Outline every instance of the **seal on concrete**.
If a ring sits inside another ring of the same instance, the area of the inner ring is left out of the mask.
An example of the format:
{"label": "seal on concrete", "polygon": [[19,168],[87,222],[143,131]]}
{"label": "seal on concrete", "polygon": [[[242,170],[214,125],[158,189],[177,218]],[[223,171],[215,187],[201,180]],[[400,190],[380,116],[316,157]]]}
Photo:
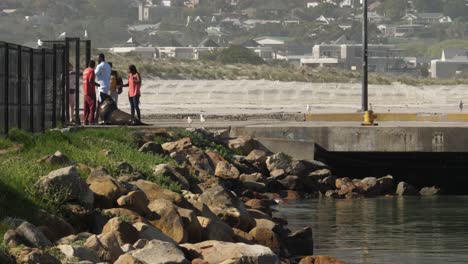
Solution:
{"label": "seal on concrete", "polygon": [[103,100],[98,111],[99,116],[99,120],[103,120],[105,125],[124,125],[131,126],[146,125],[138,119],[133,117],[129,114],[118,109],[116,104],[109,95],[103,95],[102,101]]}

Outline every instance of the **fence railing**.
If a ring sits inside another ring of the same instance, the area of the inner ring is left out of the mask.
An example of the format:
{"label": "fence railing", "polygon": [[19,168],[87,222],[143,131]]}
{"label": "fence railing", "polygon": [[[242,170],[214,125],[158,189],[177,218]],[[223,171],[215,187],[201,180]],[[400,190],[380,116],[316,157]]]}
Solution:
{"label": "fence railing", "polygon": [[80,124],[79,105],[79,89],[76,90],[76,102],[75,113],[69,113],[69,92],[70,82],[74,82],[76,87],[79,87],[79,74],[75,74],[75,80],[69,80],[68,70],[71,52],[70,45],[74,42],[75,68],[75,73],[80,73],[80,53],[81,43],[85,43],[85,65],[90,61],[91,51],[91,41],[77,38],[66,38],[65,40],[43,41],[44,45],[42,49],[35,49],[0,41],[0,133],[7,133],[13,127],[33,132],[37,132],[56,127],[60,124],[65,125],[73,114],[76,124]]}
{"label": "fence railing", "polygon": [[59,122],[64,124],[65,118],[66,106],[64,100],[65,83],[63,81],[64,74],[67,70],[65,62],[65,56],[66,54],[64,45],[55,45],[51,48],[35,49],[4,42],[0,42],[0,133],[7,133],[12,128],[17,128],[33,132],[43,131],[49,128],[56,127]]}

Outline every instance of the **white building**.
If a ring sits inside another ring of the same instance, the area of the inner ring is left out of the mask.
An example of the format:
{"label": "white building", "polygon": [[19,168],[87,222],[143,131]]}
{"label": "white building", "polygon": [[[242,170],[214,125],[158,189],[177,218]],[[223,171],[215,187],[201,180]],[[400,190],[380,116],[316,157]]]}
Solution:
{"label": "white building", "polygon": [[431,70],[430,70],[432,78],[451,78],[456,77],[461,75],[466,76],[468,75],[468,50],[464,49],[451,48],[447,48],[442,51],[441,59],[431,61]]}

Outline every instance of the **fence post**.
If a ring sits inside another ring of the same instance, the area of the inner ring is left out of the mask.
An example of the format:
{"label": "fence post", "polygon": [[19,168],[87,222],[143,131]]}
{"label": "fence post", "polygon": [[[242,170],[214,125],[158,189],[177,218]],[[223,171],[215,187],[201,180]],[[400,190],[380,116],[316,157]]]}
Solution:
{"label": "fence post", "polygon": [[4,126],[5,134],[7,134],[9,130],[9,44],[5,42],[5,46],[4,67],[4,74],[5,78],[4,80],[5,98],[5,103],[4,122],[5,122]]}
{"label": "fence post", "polygon": [[57,98],[57,72],[57,46],[55,43],[53,46],[53,68],[52,72],[53,78],[53,86],[52,105],[52,127],[55,128],[57,123],[57,115],[56,111],[57,107],[56,108]]}
{"label": "fence post", "polygon": [[75,70],[75,118],[75,122],[76,126],[81,124],[80,119],[80,110],[79,105],[80,107],[79,88],[80,88],[79,81],[80,74],[79,76],[80,70],[80,38],[77,38],[75,42]]}
{"label": "fence post", "polygon": [[65,38],[65,68],[64,66],[65,70],[63,73],[65,78],[65,92],[64,96],[65,100],[65,117],[66,121],[64,122],[68,123],[70,119],[70,114],[74,114],[73,113],[69,113],[69,90],[70,84],[68,68],[69,62],[70,64],[69,57],[70,42],[69,38]]}
{"label": "fence post", "polygon": [[62,125],[63,127],[66,123],[66,110],[65,93],[66,95],[65,88],[65,75],[66,69],[65,54],[66,56],[65,50],[65,46],[62,46],[62,52],[61,63],[62,61],[61,79],[60,88],[62,92],[61,93],[61,98],[62,96],[61,103],[61,119]]}
{"label": "fence post", "polygon": [[41,127],[42,131],[45,131],[46,126],[45,123],[45,102],[46,82],[46,50],[44,47],[42,50],[42,70],[41,75],[42,73],[41,88],[41,105],[42,103],[41,110]]}
{"label": "fence post", "polygon": [[18,45],[18,51],[17,56],[18,56],[17,60],[18,64],[17,67],[18,74],[17,79],[17,93],[18,107],[17,111],[18,117],[18,124],[17,124],[19,129],[22,129],[22,47]]}
{"label": "fence post", "polygon": [[86,68],[87,68],[91,59],[91,40],[86,40],[86,65],[83,66]]}
{"label": "fence post", "polygon": [[30,50],[30,69],[29,97],[29,101],[30,105],[29,106],[30,124],[30,128],[31,132],[34,132],[34,50],[32,47]]}

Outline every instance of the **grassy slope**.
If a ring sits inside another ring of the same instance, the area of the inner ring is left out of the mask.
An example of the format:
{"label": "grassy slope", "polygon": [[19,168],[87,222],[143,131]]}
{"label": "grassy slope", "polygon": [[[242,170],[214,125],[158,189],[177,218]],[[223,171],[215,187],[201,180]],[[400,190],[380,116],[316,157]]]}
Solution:
{"label": "grassy slope", "polygon": [[[25,145],[19,152],[11,152],[0,156],[0,219],[6,216],[24,218],[36,224],[40,223],[40,219],[35,219],[33,212],[40,208],[57,213],[59,204],[53,197],[46,197],[39,195],[34,185],[40,177],[61,166],[53,166],[36,162],[43,156],[53,154],[57,149],[74,161],[91,167],[102,166],[108,169],[112,175],[118,175],[118,170],[116,164],[121,161],[127,161],[136,169],[142,172],[148,179],[161,184],[170,189],[177,191],[181,188],[166,178],[152,174],[152,169],[156,164],[167,163],[176,165],[174,161],[167,158],[138,152],[136,144],[128,129],[117,128],[115,129],[87,129],[72,133],[48,132],[44,134],[31,135],[17,130],[9,134],[10,139],[0,138],[1,146],[9,146],[20,143]],[[7,226],[0,222],[0,238],[3,238],[3,233],[7,230]],[[110,149],[113,154],[107,157],[101,153],[101,149]],[[1,253],[4,247],[0,242],[0,263],[7,263]]]}
{"label": "grassy slope", "polygon": [[[217,62],[198,60],[178,60],[174,59],[162,60],[155,60],[142,58],[132,54],[122,55],[112,54],[108,54],[107,57],[109,61],[113,62],[115,68],[124,75],[129,64],[135,64],[142,74],[144,78],[153,77],[159,77],[165,79],[183,79],[206,80],[235,80],[239,79],[252,80],[258,80],[262,79],[276,81],[288,81],[320,83],[329,83],[333,82],[344,83],[356,83],[361,81],[361,74],[358,72],[354,72],[331,68],[323,68],[295,67],[282,63],[274,65],[257,65],[241,64],[225,65]],[[468,84],[468,79],[449,79],[445,80],[425,78],[418,78],[407,75],[402,75],[396,76],[379,73],[371,73],[368,81],[372,84],[378,84],[387,85],[398,82],[410,85],[447,85]]]}

